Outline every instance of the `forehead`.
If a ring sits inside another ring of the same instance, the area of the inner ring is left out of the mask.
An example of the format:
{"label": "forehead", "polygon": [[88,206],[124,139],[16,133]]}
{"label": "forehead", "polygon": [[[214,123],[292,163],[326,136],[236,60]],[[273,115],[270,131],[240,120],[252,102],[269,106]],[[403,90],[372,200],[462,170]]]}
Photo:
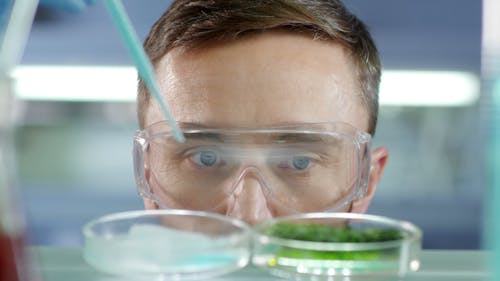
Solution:
{"label": "forehead", "polygon": [[[156,70],[162,92],[177,121],[230,127],[271,125],[294,123],[340,121],[348,123],[362,130],[366,130],[368,117],[359,100],[360,91],[355,69],[349,55],[341,46],[334,43],[314,40],[310,37],[282,32],[268,32],[250,36],[230,42],[215,44],[192,50],[175,49],[166,54],[158,64]],[[153,103],[146,114],[146,125],[163,119],[156,105]]]}

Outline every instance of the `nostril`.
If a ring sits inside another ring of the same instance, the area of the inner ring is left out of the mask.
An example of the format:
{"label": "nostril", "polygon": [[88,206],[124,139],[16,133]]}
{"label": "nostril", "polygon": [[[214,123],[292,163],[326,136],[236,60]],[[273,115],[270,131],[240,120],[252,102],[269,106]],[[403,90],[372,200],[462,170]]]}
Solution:
{"label": "nostril", "polygon": [[272,218],[272,216],[270,212],[269,211],[265,211],[256,213],[246,209],[241,209],[239,213],[235,214],[236,213],[227,214],[230,216],[243,221],[247,223],[252,226]]}
{"label": "nostril", "polygon": [[252,226],[256,225],[266,220],[267,219],[262,219],[258,218],[260,219],[248,218],[249,219],[242,218],[244,219],[239,219],[241,220]]}

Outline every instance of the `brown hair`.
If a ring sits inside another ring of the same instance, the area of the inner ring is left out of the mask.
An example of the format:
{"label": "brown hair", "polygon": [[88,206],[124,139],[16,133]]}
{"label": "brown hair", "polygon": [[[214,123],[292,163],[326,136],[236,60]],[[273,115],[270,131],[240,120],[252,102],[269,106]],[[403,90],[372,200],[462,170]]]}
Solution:
{"label": "brown hair", "polygon": [[[228,40],[234,40],[248,34],[252,34],[272,29],[280,29],[311,34],[316,40],[328,40],[340,44],[349,51],[356,67],[361,90],[361,96],[363,104],[369,114],[369,123],[368,132],[374,135],[378,113],[378,92],[381,67],[377,49],[365,25],[347,10],[339,0],[199,0],[195,1],[185,0],[176,0],[154,25],[144,43],[145,50],[155,66],[167,52],[176,47],[189,48],[194,48],[206,43]],[[144,128],[144,113],[149,101],[150,95],[143,81],[139,78],[138,95],[138,115],[140,127]]]}

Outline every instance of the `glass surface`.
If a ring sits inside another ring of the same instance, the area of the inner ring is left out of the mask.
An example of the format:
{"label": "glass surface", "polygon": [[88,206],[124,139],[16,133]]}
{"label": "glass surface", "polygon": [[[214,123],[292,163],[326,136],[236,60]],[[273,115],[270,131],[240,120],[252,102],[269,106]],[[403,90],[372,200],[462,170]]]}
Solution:
{"label": "glass surface", "polygon": [[[421,231],[411,223],[395,220],[379,216],[349,213],[311,213],[275,219],[256,226],[257,233],[254,244],[253,264],[266,269],[272,274],[289,279],[294,278],[300,280],[335,280],[331,278],[354,278],[358,277],[384,280],[401,277],[410,271],[416,271],[420,264],[418,256],[421,246]],[[275,232],[279,227],[280,233]],[[293,236],[295,239],[288,238]]]}
{"label": "glass surface", "polygon": [[250,228],[242,222],[226,217],[208,213],[176,210],[159,210],[155,211],[138,211],[119,213],[108,215],[90,222],[84,226],[83,231],[85,238],[85,243],[83,252],[84,258],[90,265],[101,271],[132,280],[186,280],[207,278],[227,273],[246,266],[250,257]]}
{"label": "glass surface", "polygon": [[11,155],[12,150],[11,127],[9,115],[10,111],[8,106],[11,96],[11,80],[6,78],[0,72],[0,280],[23,280],[23,273],[20,269],[24,263],[24,241],[22,237],[24,234],[24,226],[18,214],[19,208],[17,199],[14,195],[12,158]]}

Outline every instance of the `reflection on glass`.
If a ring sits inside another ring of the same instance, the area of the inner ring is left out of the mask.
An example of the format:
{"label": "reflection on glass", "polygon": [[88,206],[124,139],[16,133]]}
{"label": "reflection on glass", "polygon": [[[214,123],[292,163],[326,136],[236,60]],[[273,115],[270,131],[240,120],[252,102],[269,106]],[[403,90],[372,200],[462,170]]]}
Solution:
{"label": "reflection on glass", "polygon": [[483,3],[483,30],[482,63],[483,86],[485,93],[485,99],[483,112],[486,125],[485,135],[487,139],[487,152],[486,156],[487,164],[487,176],[488,186],[486,195],[488,199],[486,207],[486,216],[484,222],[484,237],[486,241],[486,246],[490,247],[494,250],[489,265],[494,274],[489,280],[499,280],[500,276],[500,269],[498,266],[500,259],[500,223],[498,217],[500,213],[500,175],[498,172],[500,165],[500,60],[500,38],[498,35],[498,27],[500,20],[498,16],[498,12],[500,8],[500,2],[493,0],[485,0]]}
{"label": "reflection on glass", "polygon": [[14,174],[13,148],[12,139],[12,107],[13,103],[12,82],[9,76],[9,72],[16,63],[22,52],[24,43],[33,17],[37,1],[0,1],[0,8],[0,280],[18,281],[33,280],[33,276],[30,275],[28,258],[25,246],[25,230],[23,213],[21,212],[20,203],[16,194]]}

